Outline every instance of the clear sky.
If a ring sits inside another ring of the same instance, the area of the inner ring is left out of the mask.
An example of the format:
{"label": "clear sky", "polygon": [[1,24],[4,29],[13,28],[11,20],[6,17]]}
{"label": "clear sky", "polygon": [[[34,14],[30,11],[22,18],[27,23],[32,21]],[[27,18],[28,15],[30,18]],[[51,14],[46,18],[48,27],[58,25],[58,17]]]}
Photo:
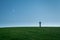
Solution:
{"label": "clear sky", "polygon": [[38,25],[39,21],[43,22],[42,23],[42,25],[60,25],[60,0],[0,0],[0,26],[13,26],[20,25],[18,26],[25,25],[23,26],[30,25]]}

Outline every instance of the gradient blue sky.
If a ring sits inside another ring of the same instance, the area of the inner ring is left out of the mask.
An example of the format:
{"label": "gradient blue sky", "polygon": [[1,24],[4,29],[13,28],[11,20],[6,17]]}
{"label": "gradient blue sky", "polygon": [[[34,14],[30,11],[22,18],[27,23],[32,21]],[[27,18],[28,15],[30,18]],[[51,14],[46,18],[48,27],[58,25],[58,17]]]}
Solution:
{"label": "gradient blue sky", "polygon": [[38,22],[41,21],[42,23],[42,25],[60,25],[60,0],[0,0],[0,26],[14,26],[19,25],[17,26],[26,25],[24,26],[29,25],[38,25]]}

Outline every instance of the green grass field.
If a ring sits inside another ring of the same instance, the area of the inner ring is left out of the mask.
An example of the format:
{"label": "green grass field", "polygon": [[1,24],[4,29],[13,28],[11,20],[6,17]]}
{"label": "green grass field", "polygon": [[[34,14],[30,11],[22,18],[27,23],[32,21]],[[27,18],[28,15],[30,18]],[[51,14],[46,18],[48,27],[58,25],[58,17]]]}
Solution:
{"label": "green grass field", "polygon": [[14,28],[0,28],[0,40],[60,40],[60,27],[40,27],[42,28],[36,27],[14,27],[16,28],[12,27]]}

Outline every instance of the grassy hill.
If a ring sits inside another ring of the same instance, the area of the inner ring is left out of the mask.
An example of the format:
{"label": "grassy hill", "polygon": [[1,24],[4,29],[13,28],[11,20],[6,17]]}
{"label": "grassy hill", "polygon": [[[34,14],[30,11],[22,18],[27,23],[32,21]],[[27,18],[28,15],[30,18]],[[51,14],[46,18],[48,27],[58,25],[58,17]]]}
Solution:
{"label": "grassy hill", "polygon": [[13,28],[0,28],[0,40],[60,40],[60,27],[40,27],[42,28],[36,27],[17,27]]}

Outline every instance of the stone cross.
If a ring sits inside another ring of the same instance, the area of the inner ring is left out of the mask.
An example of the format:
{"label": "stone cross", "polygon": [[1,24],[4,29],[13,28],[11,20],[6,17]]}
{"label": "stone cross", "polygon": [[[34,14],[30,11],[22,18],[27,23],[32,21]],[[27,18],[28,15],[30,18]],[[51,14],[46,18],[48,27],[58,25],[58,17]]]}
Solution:
{"label": "stone cross", "polygon": [[39,27],[41,27],[41,20],[39,23]]}

